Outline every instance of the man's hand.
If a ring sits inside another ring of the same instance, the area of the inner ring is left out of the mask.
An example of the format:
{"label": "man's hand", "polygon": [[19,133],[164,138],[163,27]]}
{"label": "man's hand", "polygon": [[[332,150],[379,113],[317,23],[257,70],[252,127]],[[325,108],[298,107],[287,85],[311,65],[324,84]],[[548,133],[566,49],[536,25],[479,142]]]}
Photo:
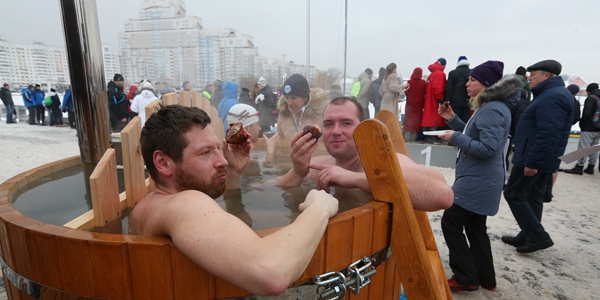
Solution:
{"label": "man's hand", "polygon": [[528,177],[530,177],[536,175],[538,171],[537,169],[533,169],[526,167],[524,169],[524,175]]}
{"label": "man's hand", "polygon": [[277,143],[279,139],[278,131],[269,138],[264,132],[262,136],[265,142],[266,147],[267,151],[268,154],[272,154],[276,152]]}
{"label": "man's hand", "polygon": [[[323,190],[330,194],[330,186],[337,186],[347,188],[359,188],[370,192],[370,187],[368,186],[368,182],[364,173],[360,173],[349,171],[338,166],[332,165],[310,164],[310,168],[317,170],[319,170],[316,180],[317,187],[319,190]],[[364,184],[359,184],[363,181],[360,179],[364,179]]]}
{"label": "man's hand", "polygon": [[337,214],[339,204],[338,200],[329,194],[323,191],[311,190],[306,197],[304,202],[299,205],[299,209],[301,212],[306,210],[310,207],[315,207],[322,211],[326,212],[330,218]]}
{"label": "man's hand", "polygon": [[312,155],[318,146],[317,140],[312,138],[312,133],[303,134],[303,131],[299,131],[293,138],[292,137],[290,154],[293,164],[293,168],[295,173],[299,176],[305,177],[309,172],[309,166],[311,159]]}
{"label": "man's hand", "polygon": [[223,140],[223,155],[228,162],[228,167],[233,170],[239,173],[242,173],[246,166],[250,158],[250,151],[252,144],[249,138],[247,141],[241,144],[230,144]]}
{"label": "man's hand", "polygon": [[438,135],[438,137],[446,141],[450,142],[451,138],[455,131],[451,130],[447,130],[442,134]]}
{"label": "man's hand", "polygon": [[125,123],[126,121],[127,123],[127,118],[123,118],[122,120],[121,118],[121,122]]}

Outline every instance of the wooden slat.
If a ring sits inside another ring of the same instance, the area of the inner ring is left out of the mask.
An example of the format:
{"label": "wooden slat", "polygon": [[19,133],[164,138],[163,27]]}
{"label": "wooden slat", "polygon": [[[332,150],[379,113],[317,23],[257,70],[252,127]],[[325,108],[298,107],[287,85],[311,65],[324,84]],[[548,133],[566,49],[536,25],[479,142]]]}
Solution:
{"label": "wooden slat", "polygon": [[[371,245],[371,253],[375,253],[387,246],[389,242],[390,214],[389,212],[391,208],[389,204],[382,202],[375,201],[371,204],[376,204],[373,215],[373,220]],[[369,290],[369,299],[393,299],[384,297],[384,286],[387,284],[393,284],[393,280],[387,280],[386,269],[390,265],[387,260],[385,263],[377,268],[377,274],[371,278],[371,282]],[[379,232],[385,230],[386,234],[385,235],[379,234]],[[395,267],[392,263],[391,268]]]}
{"label": "wooden slat", "polygon": [[88,241],[93,239],[92,233],[78,230],[70,230],[64,234],[55,236],[55,245],[60,251],[56,251],[58,269],[61,270],[61,278],[64,290],[75,294],[92,297],[94,296],[93,286],[95,285],[92,274],[92,268],[90,255],[88,251]]}
{"label": "wooden slat", "polygon": [[213,107],[210,108],[210,113],[209,115],[211,119],[211,124],[220,142],[224,139],[224,129],[222,121],[218,116],[218,114],[217,110]]}
{"label": "wooden slat", "polygon": [[[215,283],[216,279],[213,275],[202,269],[179,251],[171,244],[172,249],[171,254],[171,263],[175,271],[173,273],[173,280],[175,288],[175,299],[216,299]],[[202,288],[197,288],[198,283],[202,283]]]}
{"label": "wooden slat", "polygon": [[329,271],[337,271],[346,268],[351,263],[352,249],[351,249],[353,234],[353,219],[347,219],[339,222],[331,223],[328,226],[328,231],[327,238],[325,242],[326,254],[326,259],[325,268]]}
{"label": "wooden slat", "polygon": [[27,243],[27,230],[16,224],[18,221],[27,220],[34,221],[27,218],[19,212],[15,210],[0,215],[1,222],[5,224],[1,225],[6,229],[6,236],[8,239],[8,248],[10,253],[9,257],[5,257],[6,263],[17,273],[28,278],[33,278],[33,271],[29,255],[30,250]]}
{"label": "wooden slat", "polygon": [[158,99],[152,102],[145,107],[146,121],[151,116],[160,105],[162,102],[162,100]]}
{"label": "wooden slat", "polygon": [[162,101],[165,106],[172,105],[176,105],[178,104],[177,93],[171,92],[173,93],[170,93],[163,95]]}
{"label": "wooden slat", "polygon": [[141,118],[136,115],[123,130],[121,133],[121,140],[123,156],[123,165],[124,173],[128,176],[124,176],[125,182],[125,190],[127,201],[127,207],[133,207],[146,195],[145,184],[145,178],[144,163],[141,151],[140,139],[141,131]]}
{"label": "wooden slat", "polygon": [[[93,281],[93,287],[95,296],[99,298],[114,299],[133,299],[133,287],[128,250],[128,246],[124,239],[124,235],[108,234],[94,234],[94,239],[88,241],[88,246],[90,265],[92,266],[91,270]],[[156,276],[156,274],[147,274],[147,276]]]}
{"label": "wooden slat", "polygon": [[151,237],[146,237],[124,236],[128,245],[129,260],[132,278],[133,288],[133,294],[135,299],[175,299],[174,294],[174,286],[172,274],[180,271],[171,266],[171,247],[169,241],[163,238]]}
{"label": "wooden slat", "polygon": [[94,214],[94,225],[100,227],[106,225],[121,216],[117,174],[116,169],[116,157],[115,150],[108,148],[90,176],[90,188],[92,203]]}
{"label": "wooden slat", "polygon": [[[363,212],[364,213],[355,214],[353,218],[352,247],[351,246],[352,251],[350,263],[352,263],[366,256],[370,256],[371,254],[372,234],[374,233],[373,229],[373,225],[374,218],[373,214],[374,210],[370,209]],[[359,295],[355,295],[351,292],[348,298],[350,300],[362,299],[367,300],[369,299],[369,290],[372,286],[368,285],[360,291]],[[381,229],[374,234],[381,234],[387,236],[387,232],[386,228],[379,228]]]}
{"label": "wooden slat", "polygon": [[389,132],[383,123],[377,120],[371,119],[363,122],[356,128],[354,135],[366,175],[369,181],[374,198],[383,201],[393,203],[392,228],[392,236],[391,245],[394,257],[399,264],[402,281],[405,285],[408,298],[413,299],[441,299],[440,294],[425,247],[419,225],[415,217],[395,151],[392,145]]}
{"label": "wooden slat", "polygon": [[202,94],[198,92],[193,92],[191,95],[191,99],[190,106],[195,107],[200,107],[199,104],[202,98]]}
{"label": "wooden slat", "polygon": [[191,106],[191,93],[188,91],[183,91],[179,92],[179,102],[178,100],[179,105],[186,106],[188,107]]}
{"label": "wooden slat", "polygon": [[[414,210],[415,216],[420,227],[426,249],[431,262],[438,287],[441,287],[440,291],[442,299],[452,299],[451,292],[447,283],[447,279],[438,249],[434,234],[433,233],[429,219],[426,212]],[[376,115],[376,119],[380,120],[385,124],[389,131],[395,151],[408,156],[408,151],[397,119],[391,111],[383,110]]]}
{"label": "wooden slat", "polygon": [[62,276],[62,270],[57,266],[58,257],[63,250],[56,246],[56,235],[60,235],[66,233],[69,229],[62,227],[49,224],[45,224],[31,229],[28,234],[28,243],[30,250],[30,256],[33,267],[34,276],[34,280],[42,285],[47,286],[60,291],[64,291]]}

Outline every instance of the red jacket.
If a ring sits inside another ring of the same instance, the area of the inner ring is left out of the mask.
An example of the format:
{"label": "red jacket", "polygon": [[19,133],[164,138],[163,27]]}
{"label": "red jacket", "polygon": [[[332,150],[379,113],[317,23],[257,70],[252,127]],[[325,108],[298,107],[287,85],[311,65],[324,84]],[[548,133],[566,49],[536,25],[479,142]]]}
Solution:
{"label": "red jacket", "polygon": [[444,67],[439,62],[435,62],[427,67],[431,73],[427,80],[426,92],[423,116],[421,124],[422,127],[435,127],[446,126],[444,119],[438,115],[439,99],[443,100],[446,82],[446,77],[444,71],[443,73]]}
{"label": "red jacket", "polygon": [[405,132],[421,132],[421,125],[426,89],[426,82],[422,78],[423,71],[420,67],[414,68],[414,70],[408,83],[410,87],[405,93],[406,97],[406,102],[404,124],[403,128]]}

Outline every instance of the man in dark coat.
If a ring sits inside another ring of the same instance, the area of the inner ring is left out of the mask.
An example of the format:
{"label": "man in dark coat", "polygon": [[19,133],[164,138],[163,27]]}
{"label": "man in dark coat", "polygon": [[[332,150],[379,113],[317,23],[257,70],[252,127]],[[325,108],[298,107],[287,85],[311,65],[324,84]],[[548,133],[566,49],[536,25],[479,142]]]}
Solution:
{"label": "man in dark coat", "polygon": [[262,133],[270,131],[270,127],[277,122],[276,110],[277,112],[276,102],[276,98],[266,80],[261,76],[257,83],[259,89],[259,93],[255,100],[255,103],[260,115],[259,118],[259,124],[261,128],[261,131],[258,136],[262,136]]}
{"label": "man in dark coat", "polygon": [[465,55],[458,58],[457,66],[455,70],[450,71],[448,77],[445,88],[445,95],[444,100],[449,102],[456,116],[466,123],[470,117],[470,112],[469,97],[467,94],[466,86],[471,70],[469,67],[469,63]]}
{"label": "man in dark coat", "polygon": [[107,98],[109,109],[109,113],[112,131],[116,133],[120,132],[128,123],[129,112],[128,107],[128,100],[126,100],[126,96],[123,90],[124,82],[124,77],[120,74],[115,74],[112,81],[108,82],[107,94]]}
{"label": "man in dark coat", "polygon": [[210,100],[212,105],[217,109],[221,101],[224,97],[222,86],[223,85],[223,81],[219,79],[216,79],[213,83],[213,92],[212,92]]}
{"label": "man in dark coat", "polygon": [[[588,96],[585,101],[582,115],[581,117],[579,126],[581,130],[578,146],[578,150],[584,148],[600,143],[600,128],[597,128],[592,122],[594,114],[598,108],[598,101],[600,98],[600,91],[598,83],[592,83],[587,86],[586,91]],[[593,175],[594,173],[594,168],[598,160],[598,151],[580,159],[579,160],[574,168],[563,171],[566,173],[582,175],[585,173]],[[584,170],[585,164],[589,157],[588,167]]]}
{"label": "man in dark coat", "polygon": [[526,70],[530,72],[529,80],[534,98],[520,117],[513,141],[515,148],[511,173],[504,191],[504,196],[521,230],[517,236],[503,236],[501,241],[516,247],[518,253],[529,253],[550,247],[554,244],[549,235],[541,224],[544,195],[549,178],[558,168],[560,164],[559,156],[563,155],[567,144],[572,123],[573,115],[573,103],[571,94],[564,86],[562,78],[558,76],[562,68],[560,63],[554,60],[545,60],[532,65]]}
{"label": "man in dark coat", "polygon": [[13,114],[14,104],[8,83],[4,83],[2,88],[0,88],[0,99],[3,103],[6,109],[6,123],[8,124],[12,124],[17,123],[17,122],[13,120]]}

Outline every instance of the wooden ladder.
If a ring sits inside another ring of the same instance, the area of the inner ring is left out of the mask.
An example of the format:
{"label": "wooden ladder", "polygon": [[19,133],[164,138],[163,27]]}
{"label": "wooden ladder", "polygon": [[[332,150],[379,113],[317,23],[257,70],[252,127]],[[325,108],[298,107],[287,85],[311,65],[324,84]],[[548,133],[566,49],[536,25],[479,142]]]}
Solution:
{"label": "wooden ladder", "polygon": [[408,155],[397,117],[386,109],[376,114],[376,119],[366,120],[357,127],[354,133],[354,137],[374,198],[378,201],[392,203],[392,229],[390,243],[394,260],[408,299],[453,299],[449,288],[434,236],[426,212],[414,211],[397,157],[395,152]]}

